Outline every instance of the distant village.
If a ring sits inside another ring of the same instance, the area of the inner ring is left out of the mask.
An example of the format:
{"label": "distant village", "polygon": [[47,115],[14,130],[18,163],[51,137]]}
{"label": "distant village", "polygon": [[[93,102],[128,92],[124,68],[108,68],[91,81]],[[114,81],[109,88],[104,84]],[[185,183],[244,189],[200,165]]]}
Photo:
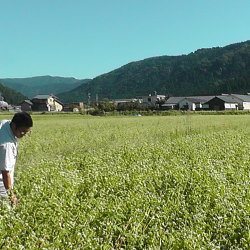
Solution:
{"label": "distant village", "polygon": [[[245,95],[235,94],[224,94],[213,96],[188,96],[168,97],[165,95],[159,95],[155,93],[154,95],[140,96],[136,98],[130,99],[125,99],[105,100],[110,104],[119,109],[119,107],[133,104],[137,104],[145,109],[170,110],[189,110],[193,111],[208,110],[250,110],[250,92]],[[31,99],[25,100],[18,106],[14,106],[9,104],[0,96],[0,109],[3,111],[13,111],[46,112],[81,112],[79,111],[90,109],[93,103],[74,102],[65,104],[60,101],[56,96],[52,94],[46,95],[38,95]],[[96,100],[94,105],[98,105]]]}

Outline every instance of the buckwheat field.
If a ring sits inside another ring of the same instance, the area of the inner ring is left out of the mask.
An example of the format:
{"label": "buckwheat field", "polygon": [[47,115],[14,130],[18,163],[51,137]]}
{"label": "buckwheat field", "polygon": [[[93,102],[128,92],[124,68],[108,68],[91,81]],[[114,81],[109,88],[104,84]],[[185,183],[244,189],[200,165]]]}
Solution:
{"label": "buckwheat field", "polygon": [[250,249],[250,139],[250,115],[191,115],[162,117],[158,116],[144,117],[91,117],[79,115],[33,115],[34,125],[32,134],[20,140],[19,153],[15,175],[15,189],[20,201],[17,207],[10,209],[0,209],[0,249],[6,249],[218,249]]}

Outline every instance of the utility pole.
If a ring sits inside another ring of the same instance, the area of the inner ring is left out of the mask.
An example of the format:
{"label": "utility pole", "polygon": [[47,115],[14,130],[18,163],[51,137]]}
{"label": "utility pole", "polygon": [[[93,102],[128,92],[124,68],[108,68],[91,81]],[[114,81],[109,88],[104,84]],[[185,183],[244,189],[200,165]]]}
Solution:
{"label": "utility pole", "polygon": [[98,94],[96,94],[96,103],[98,106]]}
{"label": "utility pole", "polygon": [[88,104],[87,113],[89,113],[90,106],[90,102],[91,94],[92,93],[88,92]]}

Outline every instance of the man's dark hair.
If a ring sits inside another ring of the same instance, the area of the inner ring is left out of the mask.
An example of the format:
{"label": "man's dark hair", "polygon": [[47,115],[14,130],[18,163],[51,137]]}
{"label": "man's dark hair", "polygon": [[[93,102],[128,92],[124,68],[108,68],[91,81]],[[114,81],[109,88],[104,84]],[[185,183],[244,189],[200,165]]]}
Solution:
{"label": "man's dark hair", "polygon": [[15,123],[16,127],[16,128],[25,127],[31,127],[33,126],[33,122],[31,116],[26,112],[18,112],[20,113],[16,113],[13,117],[11,121],[11,122]]}

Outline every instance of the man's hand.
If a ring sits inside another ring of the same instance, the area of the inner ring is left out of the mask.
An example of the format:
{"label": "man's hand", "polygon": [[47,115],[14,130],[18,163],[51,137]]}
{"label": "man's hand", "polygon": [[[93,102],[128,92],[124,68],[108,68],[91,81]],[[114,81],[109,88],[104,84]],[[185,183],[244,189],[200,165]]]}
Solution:
{"label": "man's hand", "polygon": [[6,189],[8,195],[10,199],[12,205],[17,205],[18,203],[18,199],[16,197],[12,188],[11,178],[10,176],[10,172],[8,171],[2,171],[3,182]]}
{"label": "man's hand", "polygon": [[18,198],[17,200],[16,196],[13,196],[11,199],[11,204],[15,206],[18,204]]}
{"label": "man's hand", "polygon": [[10,199],[12,205],[15,206],[18,204],[18,199],[17,199],[15,194],[13,190],[14,189],[11,189],[7,190],[7,193]]}

